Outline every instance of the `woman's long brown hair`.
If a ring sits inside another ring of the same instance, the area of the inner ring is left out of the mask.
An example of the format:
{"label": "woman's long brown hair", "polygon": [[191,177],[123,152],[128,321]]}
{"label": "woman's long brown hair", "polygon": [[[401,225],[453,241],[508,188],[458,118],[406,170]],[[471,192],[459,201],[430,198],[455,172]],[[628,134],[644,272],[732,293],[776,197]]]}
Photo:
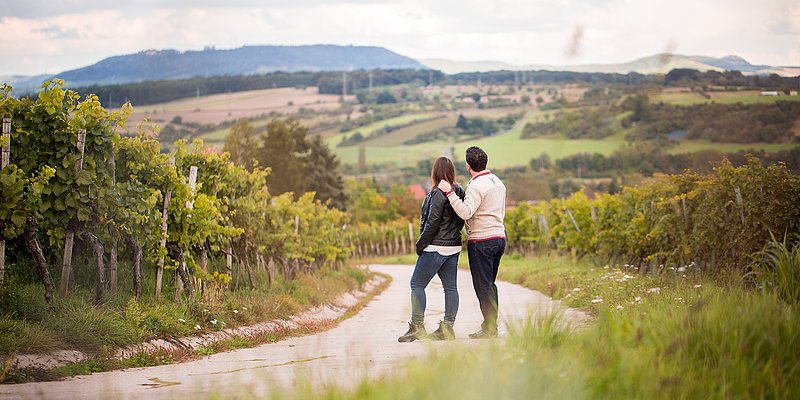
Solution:
{"label": "woman's long brown hair", "polygon": [[431,175],[432,190],[436,188],[440,180],[445,180],[451,184],[451,185],[456,183],[455,178],[455,168],[453,163],[448,157],[439,157],[434,163],[432,168]]}

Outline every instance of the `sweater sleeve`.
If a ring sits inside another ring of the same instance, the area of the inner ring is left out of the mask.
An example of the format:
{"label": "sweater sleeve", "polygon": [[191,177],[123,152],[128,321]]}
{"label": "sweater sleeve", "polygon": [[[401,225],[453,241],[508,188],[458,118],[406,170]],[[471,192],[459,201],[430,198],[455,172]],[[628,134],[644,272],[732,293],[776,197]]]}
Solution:
{"label": "sweater sleeve", "polygon": [[465,196],[462,201],[457,194],[451,189],[446,195],[451,205],[458,216],[464,220],[470,219],[476,212],[482,201],[481,193],[479,193],[475,185],[468,185]]}

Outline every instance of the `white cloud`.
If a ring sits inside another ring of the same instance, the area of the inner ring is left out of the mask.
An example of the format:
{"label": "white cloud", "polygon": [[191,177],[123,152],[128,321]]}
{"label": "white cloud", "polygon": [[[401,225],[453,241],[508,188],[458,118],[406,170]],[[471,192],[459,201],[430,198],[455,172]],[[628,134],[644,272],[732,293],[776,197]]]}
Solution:
{"label": "white cloud", "polygon": [[[3,5],[4,17],[0,17],[0,52],[6,55],[0,67],[0,75],[50,73],[87,65],[110,56],[135,52],[148,48],[188,50],[210,45],[225,48],[250,44],[355,44],[383,46],[408,56],[422,58],[438,57],[465,60],[496,60],[524,64],[547,64],[621,62],[675,48],[678,53],[720,56],[738,53],[754,63],[798,65],[798,34],[800,30],[800,5],[794,0],[768,0],[756,2],[745,0],[674,0],[669,2],[621,0],[442,0],[438,1],[406,0],[329,2],[320,0],[303,0],[292,2],[241,0],[229,2],[224,6],[209,0],[188,0],[128,2],[121,5],[96,1],[63,0],[58,2],[32,1]],[[564,47],[577,25],[584,28],[579,54],[569,59],[564,59]]]}

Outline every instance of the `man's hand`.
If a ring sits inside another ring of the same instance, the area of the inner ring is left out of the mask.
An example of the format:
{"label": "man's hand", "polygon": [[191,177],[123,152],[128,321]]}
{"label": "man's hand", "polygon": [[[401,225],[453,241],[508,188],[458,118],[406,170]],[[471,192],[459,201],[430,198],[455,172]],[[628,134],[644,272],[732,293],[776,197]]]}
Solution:
{"label": "man's hand", "polygon": [[438,188],[444,192],[444,193],[448,193],[452,188],[449,182],[448,182],[444,180],[440,180],[439,185],[438,183]]}

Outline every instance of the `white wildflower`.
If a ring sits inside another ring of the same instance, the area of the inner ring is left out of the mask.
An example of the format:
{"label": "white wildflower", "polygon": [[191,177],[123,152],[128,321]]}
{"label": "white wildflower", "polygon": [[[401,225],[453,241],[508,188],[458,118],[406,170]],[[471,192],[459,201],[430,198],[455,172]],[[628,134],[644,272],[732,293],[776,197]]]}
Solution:
{"label": "white wildflower", "polygon": [[239,311],[235,309],[234,311],[233,309],[233,313],[235,314],[238,314],[239,312]]}
{"label": "white wildflower", "polygon": [[622,310],[623,308],[623,306],[621,305],[619,305],[617,306],[616,307],[617,310]]}
{"label": "white wildflower", "polygon": [[185,323],[186,322],[183,318],[179,318],[178,321],[182,323]]}
{"label": "white wildflower", "polygon": [[592,300],[591,303],[602,303],[603,301],[603,299],[601,298],[596,298]]}
{"label": "white wildflower", "polygon": [[200,326],[196,324],[194,327],[195,330],[200,330],[201,328]]}
{"label": "white wildflower", "polygon": [[209,322],[212,323],[214,325],[216,325],[218,321],[215,319],[213,319]]}
{"label": "white wildflower", "polygon": [[647,290],[648,293],[652,293],[656,294],[660,293],[661,288],[657,287],[655,288],[651,288]]}

